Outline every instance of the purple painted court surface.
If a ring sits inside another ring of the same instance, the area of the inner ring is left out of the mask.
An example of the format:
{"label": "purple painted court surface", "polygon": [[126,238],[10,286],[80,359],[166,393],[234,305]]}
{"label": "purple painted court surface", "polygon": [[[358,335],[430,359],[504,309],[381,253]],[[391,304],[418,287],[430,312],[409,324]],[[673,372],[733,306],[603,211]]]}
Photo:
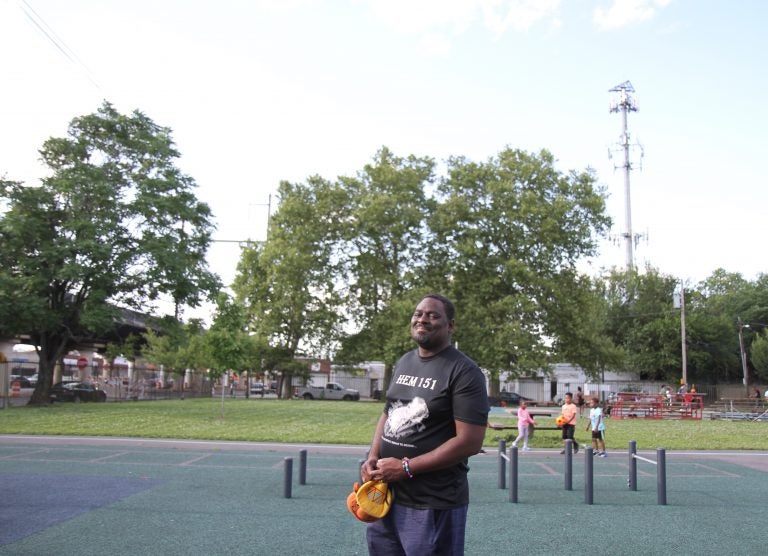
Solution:
{"label": "purple painted court surface", "polygon": [[163,481],[102,476],[62,475],[38,475],[2,474],[0,485],[0,545],[5,545],[67,520],[154,487]]}

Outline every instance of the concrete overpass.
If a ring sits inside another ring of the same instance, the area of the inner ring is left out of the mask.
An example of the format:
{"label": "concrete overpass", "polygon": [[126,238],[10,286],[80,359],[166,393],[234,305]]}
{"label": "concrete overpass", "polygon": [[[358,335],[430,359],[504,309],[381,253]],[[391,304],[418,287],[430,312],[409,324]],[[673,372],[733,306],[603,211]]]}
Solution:
{"label": "concrete overpass", "polygon": [[[103,354],[107,343],[123,343],[131,334],[139,336],[151,329],[160,333],[160,329],[154,322],[154,317],[127,308],[118,308],[119,313],[114,320],[114,327],[103,333],[87,333],[77,340],[76,344],[64,358],[65,366],[75,368],[81,371],[90,371],[89,375],[98,370],[99,375],[105,366],[105,361]],[[33,345],[29,344],[32,336],[23,334],[12,337],[0,337],[0,351],[8,363],[9,374],[13,374],[13,368],[22,368],[38,367],[38,357]],[[54,375],[54,382],[60,380],[62,369],[57,368]],[[18,346],[29,346],[29,350],[23,350]]]}

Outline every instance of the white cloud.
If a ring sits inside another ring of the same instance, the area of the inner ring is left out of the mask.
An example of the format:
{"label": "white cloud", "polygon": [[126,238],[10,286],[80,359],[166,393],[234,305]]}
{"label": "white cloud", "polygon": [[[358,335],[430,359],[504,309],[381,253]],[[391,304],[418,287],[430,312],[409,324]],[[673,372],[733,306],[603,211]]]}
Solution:
{"label": "white cloud", "polygon": [[509,31],[526,31],[539,22],[550,20],[551,27],[560,27],[559,12],[561,0],[359,0],[364,2],[375,16],[391,29],[404,34],[423,35],[422,44],[429,51],[444,54],[450,46],[448,37],[461,35],[471,26],[478,23],[493,33],[497,37]]}
{"label": "white cloud", "polygon": [[476,10],[480,0],[364,0],[374,15],[395,31],[405,34],[419,34],[448,30],[455,34],[462,34],[474,19]]}
{"label": "white cloud", "polygon": [[436,56],[445,56],[449,54],[451,49],[451,43],[449,39],[442,34],[438,33],[426,33],[421,39],[421,47],[429,54]]}
{"label": "white cloud", "polygon": [[255,8],[267,16],[292,14],[301,11],[306,11],[321,4],[321,0],[251,0]]}
{"label": "white cloud", "polygon": [[664,8],[670,4],[671,0],[614,0],[613,4],[607,9],[599,7],[595,9],[593,16],[593,21],[599,28],[604,30],[620,28],[632,24],[648,20],[654,17],[657,11]]}
{"label": "white cloud", "polygon": [[526,31],[540,21],[550,19],[553,26],[559,27],[560,23],[558,16],[560,5],[560,0],[512,0],[508,1],[498,0],[486,0],[481,2],[485,25],[498,36],[509,30],[518,31]]}

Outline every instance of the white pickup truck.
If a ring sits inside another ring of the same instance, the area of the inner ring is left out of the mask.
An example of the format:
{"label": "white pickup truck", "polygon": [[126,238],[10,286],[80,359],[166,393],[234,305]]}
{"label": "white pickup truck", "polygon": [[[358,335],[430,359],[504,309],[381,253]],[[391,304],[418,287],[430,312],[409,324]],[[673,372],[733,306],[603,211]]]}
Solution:
{"label": "white pickup truck", "polygon": [[342,385],[334,382],[329,382],[323,387],[312,386],[300,387],[294,395],[294,397],[301,398],[308,400],[316,399],[337,400],[351,401],[360,399],[359,391],[343,387]]}

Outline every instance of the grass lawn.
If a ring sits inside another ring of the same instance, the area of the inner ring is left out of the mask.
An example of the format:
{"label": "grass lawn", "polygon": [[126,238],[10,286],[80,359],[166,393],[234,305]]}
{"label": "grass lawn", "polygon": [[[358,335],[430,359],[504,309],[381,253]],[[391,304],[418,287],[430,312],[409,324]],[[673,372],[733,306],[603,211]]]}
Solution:
{"label": "grass lawn", "polygon": [[[202,399],[109,403],[57,404],[46,407],[16,407],[0,410],[0,434],[99,436],[194,439],[298,443],[369,444],[383,405],[377,402],[347,402],[255,399]],[[665,448],[669,450],[722,449],[768,450],[768,422],[707,420],[697,421],[665,420],[608,420],[606,424],[607,449],[625,450],[630,440],[635,440],[639,449]],[[550,448],[562,446],[559,431],[537,430],[531,442],[533,448]],[[497,446],[499,439],[504,438],[510,443],[517,431],[488,429],[485,445],[489,447]],[[591,435],[584,430],[588,420],[584,417],[579,420],[576,436],[578,443],[590,442]],[[554,418],[540,418],[536,420],[540,427],[554,426]],[[514,424],[516,419],[494,416],[492,422]]]}

